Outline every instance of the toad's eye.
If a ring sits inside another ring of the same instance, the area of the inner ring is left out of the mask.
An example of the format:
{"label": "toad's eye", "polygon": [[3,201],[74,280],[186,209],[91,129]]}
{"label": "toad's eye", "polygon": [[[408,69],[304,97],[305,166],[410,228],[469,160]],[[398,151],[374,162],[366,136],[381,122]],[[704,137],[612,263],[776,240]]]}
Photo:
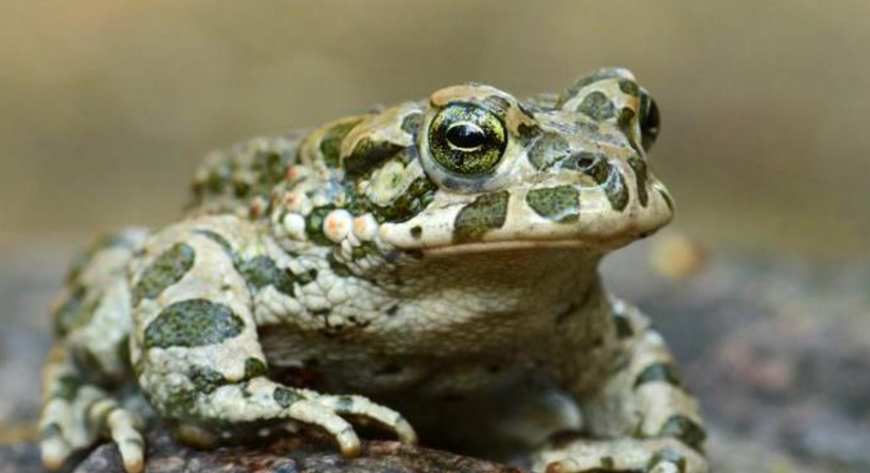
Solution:
{"label": "toad's eye", "polygon": [[447,171],[464,176],[472,176],[485,174],[491,171],[499,164],[507,146],[507,134],[504,124],[500,118],[485,108],[471,103],[455,103],[447,106],[436,115],[429,128],[428,139],[432,156],[435,162]]}
{"label": "toad's eye", "polygon": [[640,127],[642,143],[642,147],[647,151],[653,146],[658,136],[660,128],[660,114],[656,103],[649,94],[644,91],[641,96],[640,117]]}

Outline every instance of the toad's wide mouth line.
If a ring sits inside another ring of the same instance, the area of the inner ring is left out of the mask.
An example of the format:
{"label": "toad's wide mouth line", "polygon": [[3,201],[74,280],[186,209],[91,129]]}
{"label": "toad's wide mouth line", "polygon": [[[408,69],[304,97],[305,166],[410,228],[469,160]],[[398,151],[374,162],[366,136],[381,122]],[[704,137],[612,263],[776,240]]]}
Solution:
{"label": "toad's wide mouth line", "polygon": [[520,240],[479,242],[450,244],[425,248],[417,248],[427,257],[438,257],[471,254],[518,251],[540,249],[561,249],[592,253],[598,253],[622,246],[634,241],[636,237],[626,236],[621,238],[610,236],[599,240],[585,239],[535,240]]}

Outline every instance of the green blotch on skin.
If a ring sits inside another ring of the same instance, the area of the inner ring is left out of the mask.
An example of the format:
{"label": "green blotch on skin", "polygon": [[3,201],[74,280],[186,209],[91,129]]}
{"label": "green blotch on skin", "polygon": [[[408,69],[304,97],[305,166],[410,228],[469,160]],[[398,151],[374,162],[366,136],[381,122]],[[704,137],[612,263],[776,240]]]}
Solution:
{"label": "green blotch on skin", "polygon": [[539,170],[544,170],[550,167],[556,162],[561,159],[569,152],[570,148],[569,143],[560,135],[556,133],[544,133],[535,143],[529,151],[528,158],[532,165]]}
{"label": "green blotch on skin", "polygon": [[232,169],[229,163],[223,163],[218,168],[211,171],[208,176],[204,186],[207,191],[212,194],[220,194],[226,186],[231,181],[232,175]]}
{"label": "green blotch on skin", "polygon": [[526,144],[531,143],[534,139],[539,137],[544,133],[542,129],[538,126],[534,124],[529,125],[525,123],[520,123],[517,128],[518,137],[522,143]]}
{"label": "green blotch on skin", "polygon": [[340,277],[345,278],[352,276],[353,274],[350,269],[347,265],[343,263],[338,261],[332,253],[327,257],[330,268],[334,274]]}
{"label": "green blotch on skin", "polygon": [[337,168],[340,164],[340,150],[342,142],[352,129],[363,120],[359,119],[337,124],[329,129],[324,135],[320,142],[319,149],[323,158],[324,163],[331,168]]}
{"label": "green blotch on skin", "polygon": [[244,198],[250,195],[252,188],[251,184],[247,182],[239,180],[233,182],[233,190],[235,197],[240,198]]}
{"label": "green blotch on skin", "polygon": [[421,124],[422,120],[422,113],[415,112],[407,115],[403,120],[401,125],[401,129],[410,135],[415,136]]}
{"label": "green blotch on skin", "polygon": [[265,375],[267,372],[267,368],[264,362],[256,358],[248,358],[245,362],[245,379],[250,379],[261,376]]}
{"label": "green blotch on skin", "polygon": [[606,159],[598,159],[590,166],[582,171],[590,176],[597,184],[601,185],[613,209],[620,211],[624,210],[628,203],[628,192],[624,178],[621,173],[611,167],[608,163]]}
{"label": "green blotch on skin", "polygon": [[597,91],[589,94],[585,97],[577,107],[576,111],[584,114],[596,120],[606,120],[616,116],[616,109],[614,105],[604,93]]}
{"label": "green blotch on skin", "polygon": [[55,327],[58,335],[63,336],[68,334],[78,328],[86,326],[92,319],[99,305],[99,299],[87,300],[87,292],[84,286],[79,286],[71,293],[60,307],[54,312]]}
{"label": "green blotch on skin", "polygon": [[348,414],[354,412],[354,401],[352,397],[348,396],[341,396],[336,399],[336,404],[335,408],[337,413],[344,414]]}
{"label": "green blotch on skin", "polygon": [[305,285],[310,283],[317,279],[318,272],[315,268],[303,273],[295,275],[297,282],[301,285]]}
{"label": "green blotch on skin", "polygon": [[626,208],[629,199],[628,190],[625,181],[625,179],[621,172],[614,172],[613,178],[608,179],[605,186],[605,192],[614,210],[622,211]]}
{"label": "green blotch on skin", "polygon": [[437,188],[427,177],[419,177],[413,181],[406,191],[402,194],[388,206],[384,207],[375,206],[372,210],[375,217],[379,222],[401,223],[409,220],[424,210],[434,199]]}
{"label": "green blotch on skin", "polygon": [[178,243],[157,257],[143,273],[133,290],[133,307],[138,306],[142,299],[155,299],[167,288],[181,280],[186,273],[192,268],[195,260],[195,252],[192,247],[184,243]]}
{"label": "green blotch on skin", "polygon": [[52,422],[41,429],[40,436],[44,439],[59,437],[63,435],[63,431],[60,425],[56,422]]}
{"label": "green blotch on skin", "polygon": [[288,153],[283,153],[273,150],[259,150],[255,155],[251,167],[251,169],[257,178],[254,191],[258,194],[267,197],[275,185],[284,180],[289,166],[295,159],[295,155]]}
{"label": "green blotch on skin", "polygon": [[526,199],[530,207],[539,215],[550,220],[562,223],[574,222],[578,220],[579,216],[579,191],[573,186],[565,185],[552,188],[534,189],[528,192]]}
{"label": "green blotch on skin", "polygon": [[310,214],[306,218],[306,236],[313,242],[322,245],[331,245],[332,241],[327,238],[323,232],[323,224],[325,219],[330,212],[336,208],[334,205],[325,205],[327,206],[318,207],[312,210]]}
{"label": "green blotch on skin", "polygon": [[456,218],[454,225],[454,242],[467,242],[479,240],[490,230],[501,228],[505,222],[510,195],[508,191],[501,191],[480,196],[473,202],[461,209]]}
{"label": "green blotch on skin", "polygon": [[682,380],[674,366],[670,364],[654,364],[646,368],[636,377],[634,385],[635,388],[647,383],[658,382],[662,382],[676,386],[682,386]]}
{"label": "green blotch on skin", "polygon": [[280,292],[287,295],[293,296],[295,292],[294,284],[295,279],[290,271],[286,269],[280,269],[272,259],[266,256],[259,256],[252,259],[241,262],[238,266],[238,270],[243,276],[252,292],[256,292],[267,286],[272,285]]}
{"label": "green blotch on skin", "polygon": [[674,415],[664,424],[659,433],[659,437],[668,437],[677,438],[690,447],[699,452],[703,452],[703,444],[707,435],[703,427],[688,417],[681,415]]}
{"label": "green blotch on skin", "polygon": [[274,390],[273,394],[273,398],[277,404],[283,408],[288,408],[297,402],[304,399],[304,398],[293,389],[279,387]]}
{"label": "green blotch on skin", "polygon": [[631,167],[635,174],[639,201],[643,207],[647,206],[649,199],[647,187],[648,171],[647,165],[645,161],[637,157],[633,157],[628,160],[629,167]]}
{"label": "green blotch on skin", "polygon": [[560,106],[574,97],[585,87],[594,83],[607,79],[622,78],[622,77],[615,69],[602,69],[588,76],[581,78],[568,88],[559,102],[559,106]]}
{"label": "green blotch on skin", "polygon": [[363,176],[371,171],[389,159],[395,156],[406,147],[387,141],[376,141],[366,137],[358,142],[350,155],[346,157],[343,164],[347,177],[353,179]]}
{"label": "green blotch on skin", "polygon": [[636,97],[639,96],[640,92],[639,87],[637,83],[631,80],[627,79],[620,79],[618,82],[619,87],[622,92],[628,95]]}
{"label": "green blotch on skin", "polygon": [[632,337],[634,335],[634,331],[628,318],[625,316],[617,314],[614,314],[614,320],[617,336],[620,339],[624,339]]}
{"label": "green blotch on skin", "polygon": [[79,390],[85,383],[81,378],[73,375],[67,375],[59,378],[54,391],[51,396],[53,398],[57,398],[72,402],[76,397]]}
{"label": "green blotch on skin", "polygon": [[244,327],[244,321],[227,306],[202,299],[192,299],[172,304],[161,312],[156,319],[149,324],[145,331],[144,344],[145,348],[194,347],[213,345],[234,337],[240,334]]}
{"label": "green blotch on skin", "polygon": [[228,382],[224,376],[219,372],[206,367],[198,366],[194,366],[187,375],[196,388],[196,391],[209,394],[221,386],[228,384]]}
{"label": "green blotch on skin", "polygon": [[352,251],[352,256],[354,260],[359,260],[364,258],[370,255],[381,255],[382,253],[380,249],[375,243],[371,242],[363,242],[358,246],[354,247]]}
{"label": "green blotch on skin", "polygon": [[629,127],[632,123],[635,116],[635,112],[631,109],[626,107],[626,108],[621,109],[619,115],[617,119],[617,125],[624,129]]}

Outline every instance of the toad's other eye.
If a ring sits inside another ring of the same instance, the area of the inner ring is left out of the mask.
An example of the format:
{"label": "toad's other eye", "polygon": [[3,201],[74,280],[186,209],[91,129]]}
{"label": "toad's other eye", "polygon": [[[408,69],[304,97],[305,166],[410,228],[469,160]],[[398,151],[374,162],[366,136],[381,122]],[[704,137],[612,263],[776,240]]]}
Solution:
{"label": "toad's other eye", "polygon": [[464,176],[472,176],[485,174],[491,171],[499,164],[507,146],[507,134],[504,123],[499,117],[481,106],[465,102],[450,104],[439,112],[432,121],[428,133],[428,140],[432,156],[435,162],[447,171]]}

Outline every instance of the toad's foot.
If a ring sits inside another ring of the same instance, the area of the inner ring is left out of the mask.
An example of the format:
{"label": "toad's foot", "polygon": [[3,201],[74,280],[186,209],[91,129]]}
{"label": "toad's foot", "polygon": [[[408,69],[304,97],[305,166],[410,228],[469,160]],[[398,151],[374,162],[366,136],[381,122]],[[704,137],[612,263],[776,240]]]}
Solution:
{"label": "toad's foot", "polygon": [[243,432],[235,432],[231,426],[224,430],[213,426],[217,423],[226,425],[241,424],[267,425],[276,420],[286,420],[291,427],[300,424],[320,428],[327,432],[336,442],[345,458],[359,456],[361,448],[359,438],[350,421],[362,424],[375,424],[393,433],[403,443],[417,443],[416,433],[406,419],[396,411],[374,403],[362,396],[321,394],[314,391],[283,386],[264,377],[256,377],[247,382],[223,385],[211,393],[202,393],[177,425],[176,433],[180,440],[192,445],[207,448],[220,445],[223,439],[231,439]]}
{"label": "toad's foot", "polygon": [[50,469],[59,469],[73,452],[93,445],[100,438],[110,438],[118,447],[125,470],[129,473],[140,473],[144,466],[144,441],[140,432],[143,423],[137,414],[121,406],[114,397],[100,388],[84,381],[74,363],[70,360],[64,347],[58,345],[53,352],[52,360],[45,371],[47,392],[40,418],[41,441],[40,446],[43,464]]}
{"label": "toad's foot", "polygon": [[658,439],[625,439],[609,441],[583,440],[575,440],[544,449],[536,456],[533,471],[551,473],[709,473],[707,463],[702,455],[672,437]]}

